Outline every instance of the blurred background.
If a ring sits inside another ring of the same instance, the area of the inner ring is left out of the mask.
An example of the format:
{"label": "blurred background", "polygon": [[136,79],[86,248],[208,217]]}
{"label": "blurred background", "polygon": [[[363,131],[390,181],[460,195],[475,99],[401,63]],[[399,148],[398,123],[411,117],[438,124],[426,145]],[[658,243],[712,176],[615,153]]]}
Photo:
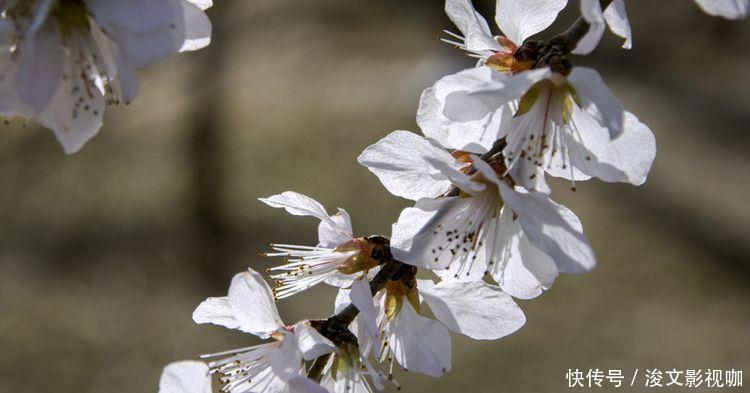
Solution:
{"label": "blurred background", "polygon": [[[442,29],[456,30],[442,12],[443,1],[256,0],[219,2],[209,13],[215,24],[214,42],[207,50],[178,56],[142,72],[140,97],[128,107],[110,108],[103,131],[78,154],[66,158],[51,133],[33,125],[4,127],[0,135],[0,391],[20,393],[156,393],[160,369],[169,362],[254,343],[253,337],[218,327],[192,324],[191,310],[207,296],[224,296],[231,276],[249,266],[262,271],[276,262],[257,258],[270,241],[314,245],[317,221],[266,207],[255,199],[292,189],[319,199],[331,211],[338,206],[350,211],[358,235],[385,234],[407,201],[390,196],[374,177],[355,162],[361,150],[396,128],[417,131],[415,117],[420,92],[442,76],[472,65],[461,52],[437,41]],[[566,183],[555,183],[555,199],[576,210],[597,253],[600,265],[589,275],[560,277],[553,288],[537,300],[520,302],[529,322],[518,333],[498,342],[476,342],[454,335],[453,371],[441,379],[401,372],[397,376],[406,392],[454,392],[468,387],[477,392],[540,392],[568,390],[564,373],[570,368],[623,369],[628,376],[635,369],[740,369],[750,373],[750,155],[750,21],[730,22],[705,15],[689,0],[633,1],[627,1],[634,34],[634,50],[621,50],[621,41],[610,34],[594,54],[575,62],[597,67],[615,94],[655,132],[659,151],[648,183],[643,188],[590,181],[572,193]],[[326,316],[331,313],[335,290],[325,286],[279,303],[285,321]],[[546,36],[562,31],[578,15],[570,6]],[[495,11],[491,0],[474,1],[491,21]]]}

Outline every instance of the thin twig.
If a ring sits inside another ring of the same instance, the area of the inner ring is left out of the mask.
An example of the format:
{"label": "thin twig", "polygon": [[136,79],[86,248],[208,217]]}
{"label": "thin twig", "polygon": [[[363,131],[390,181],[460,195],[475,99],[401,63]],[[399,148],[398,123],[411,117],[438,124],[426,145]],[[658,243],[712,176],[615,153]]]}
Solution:
{"label": "thin twig", "polygon": [[[373,295],[381,290],[387,282],[396,272],[402,265],[402,262],[395,260],[390,260],[383,265],[380,270],[372,280],[370,283],[370,290]],[[359,313],[358,309],[352,304],[349,305],[331,317],[330,319],[335,319],[342,324],[349,325]]]}
{"label": "thin twig", "polygon": [[[404,264],[390,257],[382,266],[380,270],[370,282],[370,288],[372,295],[383,289],[388,281]],[[348,327],[360,312],[353,304],[350,304],[343,309],[326,320],[327,324],[335,325],[341,327]],[[309,369],[307,377],[319,383],[322,377],[322,373],[331,355],[330,353],[317,358]]]}

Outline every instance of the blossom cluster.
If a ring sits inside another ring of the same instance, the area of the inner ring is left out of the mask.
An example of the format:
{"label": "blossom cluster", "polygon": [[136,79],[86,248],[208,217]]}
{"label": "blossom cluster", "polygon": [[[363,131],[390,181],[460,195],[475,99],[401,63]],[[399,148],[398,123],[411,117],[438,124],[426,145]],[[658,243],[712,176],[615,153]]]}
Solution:
{"label": "blossom cluster", "polygon": [[201,49],[211,42],[211,22],[203,11],[212,6],[212,0],[1,0],[0,5],[0,112],[8,121],[15,116],[35,120],[45,127],[51,129],[66,152],[75,153],[102,128],[106,107],[111,104],[128,103],[136,97],[138,89],[137,70],[165,59],[174,53]]}
{"label": "blossom cluster", "polygon": [[[519,330],[527,321],[515,299],[534,299],[550,289],[559,274],[583,274],[595,268],[596,258],[576,214],[553,200],[547,177],[565,178],[575,191],[576,183],[590,179],[639,185],[645,183],[656,153],[655,137],[649,127],[624,108],[595,69],[573,65],[570,55],[586,55],[595,49],[607,28],[624,39],[623,48],[631,49],[633,41],[624,1],[580,0],[581,20],[566,32],[545,41],[529,39],[547,29],[568,4],[567,0],[498,0],[495,21],[502,35],[493,35],[487,21],[474,8],[470,0],[446,0],[445,11],[460,32],[447,32],[444,40],[476,59],[476,66],[439,79],[421,94],[417,118],[421,133],[398,129],[365,149],[358,159],[391,194],[415,202],[400,213],[389,236],[356,236],[349,213],[340,208],[332,214],[313,198],[289,190],[259,201],[297,216],[310,216],[318,220],[316,245],[273,244],[263,257],[284,259],[269,270],[274,289],[252,268],[233,277],[227,297],[209,298],[196,308],[192,320],[237,329],[269,341],[262,344],[203,356],[204,361],[176,362],[166,367],[159,384],[161,393],[208,393],[215,373],[224,392],[370,392],[395,382],[394,367],[438,378],[451,370],[451,331],[478,340],[498,340]],[[339,288],[331,318],[285,324],[278,315],[274,300],[295,296],[321,283]],[[707,13],[738,19],[748,15],[748,1],[696,1]]]}
{"label": "blossom cluster", "polygon": [[[318,201],[290,190],[259,201],[297,216],[309,216],[319,220],[316,245],[273,244],[264,257],[284,259],[268,270],[276,287],[272,289],[261,274],[251,269],[233,276],[227,296],[207,298],[192,313],[195,323],[217,325],[255,335],[265,343],[202,356],[203,361],[176,362],[165,367],[160,383],[161,393],[206,393],[212,390],[212,376],[217,375],[223,392],[370,392],[395,382],[394,367],[438,378],[451,370],[451,331],[478,340],[498,340],[519,330],[527,321],[515,299],[533,299],[550,289],[559,274],[582,274],[593,269],[597,261],[578,217],[569,209],[553,200],[547,177],[565,178],[575,191],[576,183],[591,179],[640,185],[646,180],[657,150],[651,129],[623,107],[595,69],[573,65],[570,55],[585,55],[595,50],[607,28],[622,38],[625,50],[634,46],[624,0],[498,0],[495,22],[502,35],[492,35],[490,25],[474,8],[470,0],[447,0],[444,9],[459,31],[446,33],[444,40],[476,59],[476,66],[444,77],[422,92],[416,117],[421,133],[395,130],[363,151],[357,161],[374,174],[391,194],[415,202],[400,213],[389,236],[356,236],[349,213],[340,208],[331,215]],[[201,49],[211,42],[211,23],[204,11],[213,5],[211,0],[0,0],[0,114],[32,119],[53,131],[67,153],[77,152],[101,128],[106,105],[131,102],[138,92],[137,70],[177,53]],[[338,288],[331,318],[284,323],[277,310],[275,301],[297,295],[321,283]],[[748,16],[750,0],[695,0],[705,12],[734,20]],[[577,5],[582,18],[566,32],[543,41],[530,38],[546,30],[569,3]]]}
{"label": "blossom cluster", "polygon": [[[415,202],[401,212],[389,236],[355,236],[350,216],[343,208],[332,214],[311,197],[289,191],[260,200],[295,216],[310,216],[319,220],[317,245],[273,244],[264,257],[282,257],[284,262],[269,269],[276,288],[272,289],[261,274],[251,269],[233,277],[227,296],[206,299],[193,312],[193,321],[239,330],[267,341],[261,344],[202,356],[204,361],[175,362],[165,368],[159,385],[162,393],[208,393],[214,373],[225,392],[338,392],[382,390],[387,382],[395,384],[394,366],[437,378],[451,370],[451,331],[478,340],[496,340],[512,334],[527,322],[515,299],[533,299],[549,289],[559,273],[580,274],[593,269],[597,261],[576,214],[552,200],[547,176],[566,179],[571,185],[594,178],[607,182],[644,184],[657,151],[651,130],[621,104],[595,69],[574,66],[569,55],[585,55],[595,50],[607,28],[624,39],[622,48],[631,49],[633,40],[624,0],[583,0],[577,2],[582,18],[569,31],[543,42],[529,38],[549,28],[569,0],[497,0],[495,23],[503,35],[493,36],[489,25],[468,0],[446,0],[445,10],[460,32],[447,32],[444,39],[477,60],[476,66],[442,78],[422,93],[416,118],[422,134],[397,130],[365,149],[357,160],[377,177],[391,194]],[[101,129],[106,106],[133,101],[138,91],[137,71],[177,53],[205,48],[211,41],[211,23],[205,12],[213,0],[0,0],[0,114],[34,120],[53,131],[67,154],[76,152]],[[331,318],[285,324],[277,312],[275,300],[293,296],[321,283],[339,288]],[[699,7],[709,14],[736,20],[750,13],[750,0],[695,0]],[[650,370],[651,380],[659,382],[661,373]]]}

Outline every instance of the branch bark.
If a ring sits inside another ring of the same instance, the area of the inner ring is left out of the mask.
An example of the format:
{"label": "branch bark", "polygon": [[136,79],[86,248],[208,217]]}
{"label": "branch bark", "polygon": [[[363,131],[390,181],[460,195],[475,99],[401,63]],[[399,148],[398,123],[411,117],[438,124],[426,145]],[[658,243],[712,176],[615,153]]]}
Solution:
{"label": "branch bark", "polygon": [[[391,258],[383,264],[380,270],[370,282],[370,290],[373,295],[383,289],[388,281],[403,265],[403,263]],[[348,327],[360,312],[353,304],[349,304],[348,306],[332,316],[326,321],[329,323]],[[324,368],[329,359],[332,354],[327,354],[317,358],[308,371],[307,377],[311,379],[320,382]]]}

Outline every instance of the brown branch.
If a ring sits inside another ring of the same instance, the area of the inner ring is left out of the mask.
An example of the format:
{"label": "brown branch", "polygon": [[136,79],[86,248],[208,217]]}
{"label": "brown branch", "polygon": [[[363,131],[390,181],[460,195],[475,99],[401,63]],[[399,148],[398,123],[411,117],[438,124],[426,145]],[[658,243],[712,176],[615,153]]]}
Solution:
{"label": "brown branch", "polygon": [[[387,282],[396,272],[402,266],[402,262],[397,261],[392,259],[384,264],[380,270],[370,283],[370,290],[373,295],[380,291],[384,287]],[[339,312],[328,319],[334,319],[339,323],[346,325],[348,325],[355,319],[359,312],[359,310],[352,304],[350,304]]]}
{"label": "brown branch", "polygon": [[[324,321],[315,321],[314,326],[325,336],[335,342],[339,340],[342,330],[351,335],[347,328],[354,320],[360,311],[352,304],[350,304]],[[373,295],[383,289],[388,281],[403,265],[403,263],[392,258],[389,251],[385,261],[380,270],[370,282],[370,290]],[[331,355],[330,353],[319,357],[314,361],[308,372],[307,377],[319,383],[324,369]]]}

